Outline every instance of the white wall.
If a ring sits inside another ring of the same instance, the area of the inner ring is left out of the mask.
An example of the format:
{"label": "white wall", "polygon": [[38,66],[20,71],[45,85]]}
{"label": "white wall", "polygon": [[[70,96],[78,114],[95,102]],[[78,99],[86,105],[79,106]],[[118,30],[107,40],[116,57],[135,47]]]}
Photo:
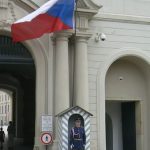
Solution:
{"label": "white wall", "polygon": [[[92,143],[97,144],[97,136],[99,136],[102,134],[97,132],[98,130],[97,123],[97,113],[99,109],[100,106],[97,105],[97,96],[99,91],[97,91],[97,78],[99,74],[99,70],[105,66],[105,62],[108,62],[111,57],[113,57],[119,53],[126,51],[134,51],[141,52],[145,55],[150,56],[150,26],[147,24],[143,22],[141,24],[136,22],[135,23],[131,22],[125,22],[113,20],[104,20],[100,18],[98,19],[92,20],[90,23],[90,29],[93,33],[93,37],[89,40],[88,45],[88,62],[89,90],[90,110],[94,115],[91,122],[92,122],[92,131],[91,135]],[[145,99],[143,98],[147,96],[147,95],[142,94],[138,91],[143,91],[140,86],[138,86],[138,90],[136,94],[132,95],[134,93],[130,93],[130,95],[128,95],[128,100],[131,96],[135,98]],[[108,40],[104,41],[95,42],[95,39],[96,33],[101,33],[102,32],[106,33],[107,39]],[[132,63],[131,67],[129,64],[129,68],[131,71],[133,67],[136,73],[138,73],[139,77],[138,77],[140,81],[144,82],[144,79],[141,79],[142,74],[142,70],[135,68]],[[145,122],[144,124],[144,128],[147,128],[148,124],[147,117],[148,117],[146,111],[149,106],[149,105],[142,104],[146,106],[144,106],[144,110],[145,112],[143,113]],[[114,93],[110,91],[110,97],[115,97]],[[143,144],[145,145],[145,150],[149,150],[147,148],[147,144]],[[148,138],[145,138],[143,142],[147,143],[146,140]],[[146,137],[148,132],[144,132],[145,136]],[[125,72],[125,75],[127,75],[127,72]],[[135,83],[135,81],[137,79],[133,79]],[[116,75],[116,77],[120,76]],[[124,67],[127,68],[127,66]],[[123,67],[122,70],[123,72]],[[132,80],[131,78],[130,81]],[[135,84],[137,87],[136,83]]]}
{"label": "white wall", "polygon": [[[106,99],[129,100],[146,100],[147,91],[146,86],[145,76],[144,75],[141,71],[136,65],[132,63],[128,60],[119,60],[115,62],[114,62],[110,68],[107,73],[106,80]],[[119,79],[121,78],[122,80]]]}
{"label": "white wall", "polygon": [[150,10],[149,8],[150,4],[150,0],[99,0],[100,2],[103,6],[103,7],[100,11],[100,13],[106,13],[119,14],[130,15],[141,16],[145,16],[150,17]]}
{"label": "white wall", "polygon": [[33,2],[40,6],[41,5],[48,1],[49,0],[32,0]]}
{"label": "white wall", "polygon": [[[150,4],[150,0],[97,0],[102,5],[103,5],[103,8],[101,8],[99,13],[101,14],[103,13],[120,14],[126,15],[141,16],[150,17],[150,8],[149,10]],[[31,0],[35,3],[40,6],[41,5],[49,0]]]}

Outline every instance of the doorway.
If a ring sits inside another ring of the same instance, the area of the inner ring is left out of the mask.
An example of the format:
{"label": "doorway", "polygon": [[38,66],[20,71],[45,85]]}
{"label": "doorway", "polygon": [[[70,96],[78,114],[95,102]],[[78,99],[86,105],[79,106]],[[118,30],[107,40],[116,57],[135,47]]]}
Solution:
{"label": "doorway", "polygon": [[[15,150],[19,149],[23,149],[28,150],[33,149],[35,132],[35,83],[36,73],[34,61],[31,54],[30,53],[24,45],[20,43],[13,43],[11,38],[7,36],[2,36],[1,34],[0,39],[0,89],[4,89],[12,92],[12,121],[14,126],[15,132],[14,130],[13,146]],[[8,143],[5,143],[7,148],[8,147]]]}
{"label": "doorway", "polygon": [[[137,150],[145,149],[144,147],[148,145],[147,141],[149,132],[148,131],[148,121],[147,123],[149,111],[148,113],[149,100],[148,97],[149,95],[147,86],[149,82],[149,76],[146,71],[149,67],[146,62],[143,61],[143,60],[133,56],[124,56],[126,57],[121,57],[121,58],[112,63],[107,72],[105,82],[105,102],[107,111],[106,111],[110,117],[112,120],[113,132],[113,150],[124,150],[128,149]],[[128,140],[129,137],[132,137],[132,140]],[[113,113],[108,113],[111,109]],[[126,132],[126,130],[129,131],[129,130],[132,132]],[[112,114],[114,114],[113,118],[112,118]],[[118,128],[114,130],[115,129],[118,125]],[[127,147],[129,145],[132,147]],[[107,109],[107,105],[109,106]],[[113,120],[116,119],[115,121]]]}
{"label": "doorway", "polygon": [[135,106],[136,102],[122,102],[110,101],[106,101],[106,149],[109,150],[136,150],[136,115]]}

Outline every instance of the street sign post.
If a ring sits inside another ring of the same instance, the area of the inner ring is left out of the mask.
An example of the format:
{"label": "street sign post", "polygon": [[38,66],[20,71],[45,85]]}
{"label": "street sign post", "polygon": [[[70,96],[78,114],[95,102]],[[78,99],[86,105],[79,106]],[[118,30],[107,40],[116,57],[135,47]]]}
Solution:
{"label": "street sign post", "polygon": [[48,145],[52,144],[53,140],[52,135],[49,133],[46,132],[41,135],[41,139],[42,145],[43,143],[46,147],[46,150],[47,150]]}
{"label": "street sign post", "polygon": [[52,140],[52,135],[49,133],[43,133],[41,136],[41,141],[44,145],[48,145],[51,144],[53,139]]}

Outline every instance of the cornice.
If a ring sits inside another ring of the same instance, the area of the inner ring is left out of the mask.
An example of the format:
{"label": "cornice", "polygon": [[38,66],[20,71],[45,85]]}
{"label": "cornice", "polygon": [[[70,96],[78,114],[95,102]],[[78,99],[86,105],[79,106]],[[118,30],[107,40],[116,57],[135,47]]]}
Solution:
{"label": "cornice", "polygon": [[77,4],[78,8],[80,8],[91,9],[96,10],[100,9],[102,7],[98,2],[97,0],[77,0],[78,6]]}
{"label": "cornice", "polygon": [[101,5],[96,1],[98,0],[77,0],[77,7],[78,9],[77,10],[81,12],[81,11],[84,12],[91,13],[95,14],[98,13],[99,9],[103,6]]}
{"label": "cornice", "polygon": [[12,1],[16,4],[22,6],[24,8],[29,10],[30,11],[36,10],[39,6],[34,3],[33,1],[29,0],[9,0]]}
{"label": "cornice", "polygon": [[[92,13],[92,10],[95,10],[96,13],[102,6],[103,5],[99,5],[101,4],[96,0],[77,0],[77,4],[78,8],[86,9],[89,10],[90,9]],[[36,4],[31,0],[10,0],[18,3],[21,3],[29,7],[34,10],[38,8],[39,6]]]}
{"label": "cornice", "polygon": [[[98,13],[99,9],[103,6],[99,4],[97,0],[77,0],[77,5],[78,9],[76,9],[80,12],[84,12],[93,14],[93,15]],[[29,10],[30,11],[36,10],[39,6],[36,4],[31,0],[9,0],[12,1],[18,5],[20,5],[25,8]]]}
{"label": "cornice", "polygon": [[150,24],[150,17],[138,16],[129,15],[117,14],[106,14],[102,13],[104,14],[99,14],[92,18],[94,20],[108,21],[119,22],[133,23],[136,24]]}
{"label": "cornice", "polygon": [[76,28],[77,28],[79,32],[87,32],[89,28],[89,20],[99,12],[99,10],[102,6],[99,4],[98,4],[97,0],[76,0],[77,2],[77,10],[76,17],[75,22],[76,20]]}

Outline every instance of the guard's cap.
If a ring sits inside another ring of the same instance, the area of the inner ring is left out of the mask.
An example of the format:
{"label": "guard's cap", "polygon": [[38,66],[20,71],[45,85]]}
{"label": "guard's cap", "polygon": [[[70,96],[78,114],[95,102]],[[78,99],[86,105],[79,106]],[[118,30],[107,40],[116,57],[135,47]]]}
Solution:
{"label": "guard's cap", "polygon": [[79,117],[75,119],[75,123],[77,121],[81,121],[81,117],[80,119]]}

